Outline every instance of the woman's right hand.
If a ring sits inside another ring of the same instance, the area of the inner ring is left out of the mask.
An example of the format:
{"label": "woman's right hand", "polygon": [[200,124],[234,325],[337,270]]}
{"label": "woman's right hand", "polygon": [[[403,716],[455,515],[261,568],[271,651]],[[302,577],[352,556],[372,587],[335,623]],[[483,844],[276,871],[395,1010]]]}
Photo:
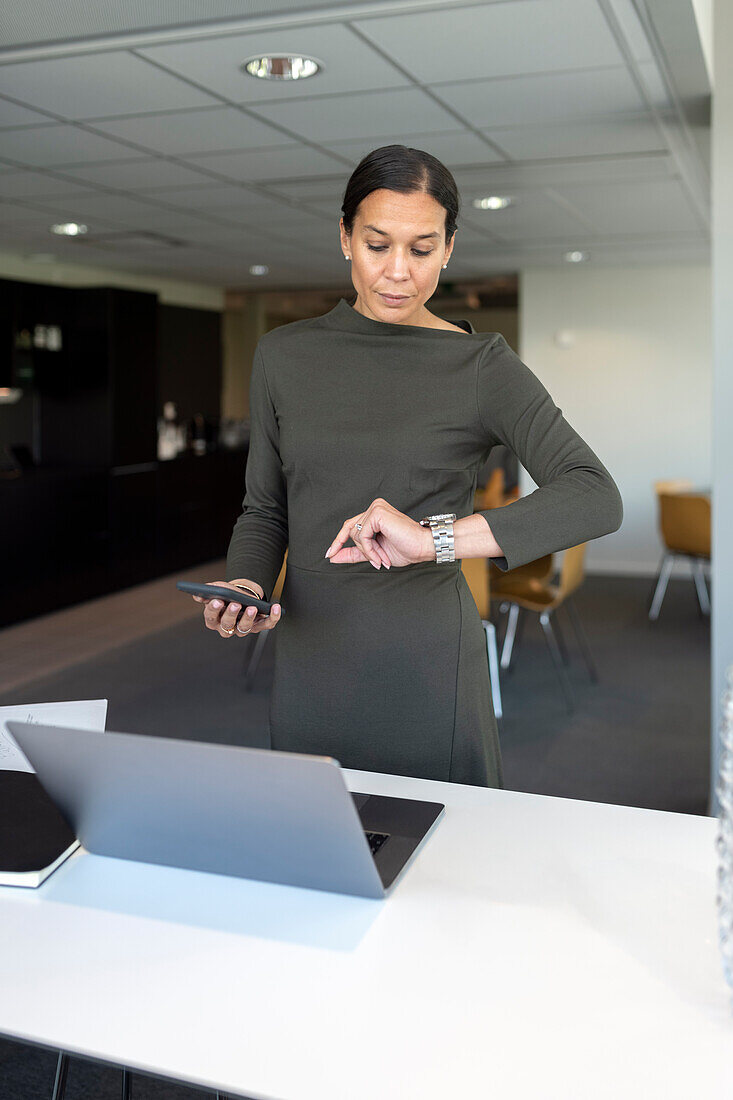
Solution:
{"label": "woman's right hand", "polygon": [[[232,601],[225,604],[222,600],[193,596],[193,600],[204,604],[203,615],[206,628],[218,632],[222,638],[245,637],[250,634],[272,629],[280,621],[280,604],[274,604],[269,615],[264,614],[254,607],[241,603],[243,593],[234,588],[227,581],[216,580],[205,583],[229,588],[232,593]],[[236,622],[242,608],[241,618]]]}

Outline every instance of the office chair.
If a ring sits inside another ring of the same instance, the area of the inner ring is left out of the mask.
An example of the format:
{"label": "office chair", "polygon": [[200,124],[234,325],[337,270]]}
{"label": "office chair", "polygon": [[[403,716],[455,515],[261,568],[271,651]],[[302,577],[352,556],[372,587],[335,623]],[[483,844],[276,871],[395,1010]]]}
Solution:
{"label": "office chair", "polygon": [[[59,1052],[55,1078],[51,1100],[63,1100],[65,1095],[69,1064],[69,1055]],[[130,1071],[124,1068],[122,1069],[121,1094],[122,1100],[131,1100],[131,1083],[132,1075]],[[216,1100],[228,1100],[223,1093],[216,1091],[213,1095]]]}
{"label": "office chair", "polygon": [[583,627],[572,597],[583,582],[586,542],[565,550],[558,585],[550,582],[555,572],[551,554],[506,573],[491,565],[491,598],[497,600],[501,611],[509,614],[504,635],[500,665],[504,669],[509,669],[523,623],[524,612],[531,611],[537,613],[563,693],[569,714],[574,712],[574,700],[564,666],[569,664],[569,656],[558,620],[553,614],[561,605],[565,605],[592,682],[598,682],[598,675]]}
{"label": "office chair", "polygon": [[[246,665],[244,690],[249,691],[253,683],[270,631],[260,631],[255,637],[253,645]],[[280,601],[285,579],[288,550],[286,548],[283,560],[283,564],[277,579],[269,602],[274,603]]]}
{"label": "office chair", "polygon": [[490,596],[488,563],[486,558],[461,559],[461,568],[478,609],[486,636],[490,684],[494,711],[497,718],[503,717],[502,701],[500,687],[498,655],[495,626],[490,619]]}
{"label": "office chair", "polygon": [[650,595],[648,606],[648,616],[651,621],[657,621],[669,579],[676,557],[689,560],[696,591],[700,613],[704,616],[710,616],[710,602],[705,580],[704,563],[710,561],[711,545],[711,502],[707,494],[690,492],[691,481],[659,481],[654,483],[658,504],[658,518],[660,531],[665,549]]}

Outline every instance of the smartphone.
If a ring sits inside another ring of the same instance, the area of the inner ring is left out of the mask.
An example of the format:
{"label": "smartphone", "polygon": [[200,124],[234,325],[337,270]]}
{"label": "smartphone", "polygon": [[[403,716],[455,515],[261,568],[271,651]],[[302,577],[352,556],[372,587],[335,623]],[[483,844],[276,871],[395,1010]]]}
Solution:
{"label": "smartphone", "polygon": [[[242,607],[253,606],[266,615],[270,614],[273,604],[255,597],[244,591],[222,586],[186,581],[176,581],[176,588],[185,593],[202,597],[206,599],[220,599],[226,604],[233,602],[241,603]],[[281,606],[280,615],[284,615],[284,611]]]}

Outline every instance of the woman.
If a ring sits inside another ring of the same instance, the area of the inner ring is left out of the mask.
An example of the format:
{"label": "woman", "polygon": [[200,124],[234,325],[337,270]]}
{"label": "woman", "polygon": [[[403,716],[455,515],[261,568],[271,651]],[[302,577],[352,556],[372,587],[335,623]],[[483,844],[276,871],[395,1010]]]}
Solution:
{"label": "woman", "polygon": [[[227,580],[268,599],[288,548],[282,622],[277,604],[269,616],[246,610],[237,626],[238,603],[206,602],[205,625],[226,638],[277,628],[275,672],[270,705],[271,747],[333,756],[346,767],[488,786],[503,786],[497,728],[491,701],[484,630],[460,566],[461,557],[490,557],[504,570],[618,529],[623,515],[620,494],[608,471],[562,415],[541,383],[496,333],[477,333],[469,322],[450,323],[426,308],[453,251],[459,200],[453,175],[429,153],[392,144],[375,150],[362,160],[347,183],[340,224],[341,245],[357,295],[352,304],[343,299],[328,313],[269,331],[256,346],[251,383],[251,440],[243,505],[227,552]],[[493,445],[509,445],[540,488],[506,507],[471,514],[476,478]]]}

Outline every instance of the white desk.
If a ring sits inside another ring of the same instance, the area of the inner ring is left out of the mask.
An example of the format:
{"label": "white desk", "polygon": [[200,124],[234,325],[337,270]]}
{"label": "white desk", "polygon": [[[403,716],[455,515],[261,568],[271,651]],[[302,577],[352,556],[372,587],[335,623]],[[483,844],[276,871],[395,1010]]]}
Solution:
{"label": "white desk", "polygon": [[733,1025],[716,942],[714,820],[364,773],[347,773],[352,789],[443,800],[447,812],[386,903],[104,859],[79,852],[36,891],[0,889],[0,1033],[240,1095],[281,1100],[447,1100],[482,1097],[582,1100],[727,1098],[733,1095]]}

